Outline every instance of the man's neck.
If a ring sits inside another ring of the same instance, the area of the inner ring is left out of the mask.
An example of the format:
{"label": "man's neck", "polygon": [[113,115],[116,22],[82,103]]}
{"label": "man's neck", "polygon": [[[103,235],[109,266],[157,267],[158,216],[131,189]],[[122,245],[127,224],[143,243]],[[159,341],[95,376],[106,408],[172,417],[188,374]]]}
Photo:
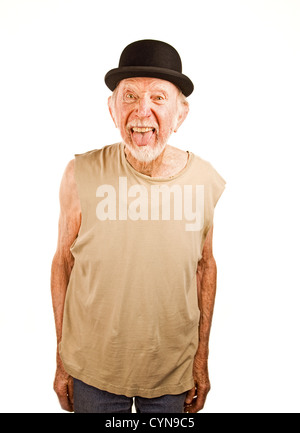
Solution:
{"label": "man's neck", "polygon": [[140,161],[137,159],[131,154],[129,149],[125,146],[125,151],[126,159],[135,170],[145,175],[152,177],[158,177],[162,167],[163,163],[164,155],[166,150],[166,146],[162,152],[156,159],[149,162],[144,162]]}
{"label": "man's neck", "polygon": [[150,177],[155,177],[168,178],[173,176],[179,173],[186,165],[188,157],[188,153],[176,148],[167,145],[159,156],[155,160],[148,162],[142,162],[133,157],[129,150],[125,147],[125,155],[127,160],[134,169],[139,172]]}

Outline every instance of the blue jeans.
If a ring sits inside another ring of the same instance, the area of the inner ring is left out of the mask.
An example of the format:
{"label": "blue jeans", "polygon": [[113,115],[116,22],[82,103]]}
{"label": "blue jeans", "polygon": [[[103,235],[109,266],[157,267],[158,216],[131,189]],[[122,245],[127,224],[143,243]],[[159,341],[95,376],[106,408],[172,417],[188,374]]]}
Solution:
{"label": "blue jeans", "polygon": [[[133,397],[127,397],[123,395],[118,395],[103,391],[74,378],[74,413],[131,413],[133,402]],[[178,395],[165,395],[155,398],[149,398],[135,397],[135,405],[137,413],[184,413],[184,403],[186,395],[186,392],[183,393]]]}

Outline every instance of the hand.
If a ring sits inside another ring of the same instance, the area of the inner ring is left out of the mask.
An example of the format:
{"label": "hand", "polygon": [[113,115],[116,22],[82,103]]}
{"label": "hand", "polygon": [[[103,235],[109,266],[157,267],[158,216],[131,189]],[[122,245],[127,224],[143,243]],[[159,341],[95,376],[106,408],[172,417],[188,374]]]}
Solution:
{"label": "hand", "polygon": [[61,406],[65,411],[73,412],[73,379],[65,370],[58,354],[57,357],[57,366],[54,383],[54,390],[58,397]]}
{"label": "hand", "polygon": [[187,394],[185,401],[185,412],[192,413],[196,413],[202,409],[203,409],[207,395],[210,389],[210,383],[209,379],[208,370],[207,359],[203,359],[195,357],[193,369],[193,374],[195,385]]}

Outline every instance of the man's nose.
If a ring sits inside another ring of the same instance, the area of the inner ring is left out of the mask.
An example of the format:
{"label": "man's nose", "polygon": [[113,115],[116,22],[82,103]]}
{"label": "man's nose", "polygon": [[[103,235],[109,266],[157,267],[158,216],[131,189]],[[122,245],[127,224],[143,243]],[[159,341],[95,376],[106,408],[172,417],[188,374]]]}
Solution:
{"label": "man's nose", "polygon": [[146,97],[141,97],[138,102],[137,113],[140,117],[149,117],[151,114],[151,103],[150,99],[145,96]]}

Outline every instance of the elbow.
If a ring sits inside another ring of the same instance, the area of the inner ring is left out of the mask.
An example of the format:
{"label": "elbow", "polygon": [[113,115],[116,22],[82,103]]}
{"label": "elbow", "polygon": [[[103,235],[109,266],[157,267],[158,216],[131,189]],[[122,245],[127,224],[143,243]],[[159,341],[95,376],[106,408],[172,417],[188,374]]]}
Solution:
{"label": "elbow", "polygon": [[74,258],[71,252],[69,251],[65,251],[61,249],[57,249],[57,250],[54,255],[51,268],[52,268],[52,272],[59,269],[61,270],[63,269],[66,273],[70,273],[74,265]]}
{"label": "elbow", "polygon": [[217,271],[217,266],[216,261],[213,255],[208,259],[208,260],[205,266],[206,266],[206,268]]}
{"label": "elbow", "polygon": [[217,266],[216,261],[213,255],[208,256],[210,257],[203,257],[200,262],[199,265],[200,265],[199,267],[201,271],[201,273],[205,273],[204,272],[217,270]]}

